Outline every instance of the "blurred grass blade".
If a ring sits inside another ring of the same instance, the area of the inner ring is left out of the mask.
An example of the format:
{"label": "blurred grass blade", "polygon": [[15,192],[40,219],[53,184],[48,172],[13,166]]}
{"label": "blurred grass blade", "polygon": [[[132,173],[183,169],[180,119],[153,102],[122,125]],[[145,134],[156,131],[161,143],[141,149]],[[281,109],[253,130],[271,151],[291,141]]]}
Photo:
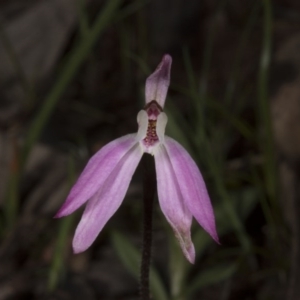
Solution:
{"label": "blurred grass blade", "polygon": [[[182,53],[183,51],[183,59],[187,76],[189,85],[189,93],[191,96],[193,109],[192,113],[196,113],[197,118],[195,123],[195,127],[196,126],[200,124],[203,125],[204,123],[204,105],[203,98],[199,97],[198,86],[196,77],[193,68],[189,52],[187,47],[184,47]],[[198,127],[202,128],[202,125]]]}
{"label": "blurred grass blade", "polygon": [[29,86],[25,73],[19,60],[18,56],[15,51],[11,42],[5,31],[4,27],[1,20],[0,21],[0,40],[9,58],[11,63],[13,66],[20,81],[22,87],[24,91],[27,91]]}
{"label": "blurred grass blade", "polygon": [[168,250],[169,255],[170,267],[169,272],[170,276],[170,280],[171,300],[185,300],[186,298],[184,294],[184,289],[186,285],[187,275],[188,271],[191,269],[192,265],[188,262],[183,254],[180,246],[177,239],[175,238],[174,234],[169,226],[166,226],[168,234],[169,246],[169,252]]}
{"label": "blurred grass blade", "polygon": [[204,114],[206,101],[204,95],[199,95],[199,94],[196,81],[196,77],[194,73],[189,53],[187,49],[188,48],[183,48],[183,57],[186,71],[189,83],[189,90],[191,95],[192,103],[192,109],[191,113],[193,117],[192,125],[195,127],[195,134],[200,141],[202,141],[204,137],[205,127],[205,112]]}
{"label": "blurred grass blade", "polygon": [[178,109],[171,103],[169,103],[166,110],[165,110],[168,116],[168,125],[166,129],[167,135],[169,135],[176,140],[180,142],[189,153],[193,156],[194,156],[191,145],[191,140],[193,137],[193,133],[190,129],[186,121],[183,116],[179,113],[178,114]]}
{"label": "blurred grass blade", "polygon": [[268,93],[268,75],[271,57],[272,29],[272,25],[271,4],[270,0],[263,0],[264,15],[263,30],[263,43],[259,69],[258,82],[258,115],[259,123],[263,131],[262,135],[259,140],[259,144],[262,149],[265,161],[264,168],[264,173],[266,184],[267,193],[275,209],[277,210],[277,205],[275,204],[277,192],[277,187],[276,168],[274,148],[272,126]]}
{"label": "blurred grass blade", "polygon": [[238,117],[227,109],[220,103],[217,101],[210,99],[209,104],[209,106],[219,113],[221,117],[222,117],[229,123],[244,137],[248,140],[252,142],[256,141],[255,140],[255,136],[252,128],[245,121]]}
{"label": "blurred grass blade", "polygon": [[[51,292],[55,290],[59,282],[60,276],[61,278],[64,262],[64,256],[66,245],[66,240],[67,240],[75,218],[77,214],[72,214],[72,215],[65,217],[59,221],[59,225],[58,234],[53,256],[52,264],[51,264],[48,276],[48,291]],[[69,156],[68,172],[68,176],[69,186],[71,187],[75,180],[75,165],[73,157]]]}
{"label": "blurred grass blade", "polygon": [[86,8],[86,0],[76,0],[77,12],[78,12],[79,20],[79,27],[81,36],[84,37],[88,34],[89,30],[89,23],[88,16]]}
{"label": "blurred grass blade", "polygon": [[130,86],[130,81],[133,75],[133,72],[131,68],[131,63],[129,59],[127,54],[130,53],[130,47],[131,49],[130,41],[131,37],[130,35],[129,26],[126,21],[119,21],[119,27],[120,55],[120,68],[122,75],[122,90],[124,86],[126,88]]}
{"label": "blurred grass blade", "polygon": [[9,176],[6,188],[4,198],[5,196],[4,209],[4,220],[6,229],[12,229],[12,228],[17,220],[18,213],[20,204],[20,200],[19,189],[18,189],[20,180],[20,176],[19,153],[19,149],[17,141],[15,137],[13,137],[12,142],[12,155],[9,168]]}
{"label": "blurred grass blade", "polygon": [[[237,193],[231,193],[231,202],[234,208],[238,213],[242,221],[246,220],[257,204],[258,200],[257,199],[258,195],[256,190],[249,188],[245,188]],[[218,232],[221,236],[229,232],[228,231],[232,230],[231,222],[228,218],[227,214],[224,213],[223,204],[219,204],[215,206],[215,214],[218,226]]]}
{"label": "blurred grass blade", "polygon": [[[125,236],[120,233],[116,231],[112,233],[112,240],[114,248],[118,256],[128,271],[137,279],[139,278],[140,274],[139,275],[140,267],[140,253]],[[169,299],[160,277],[156,270],[152,267],[150,267],[150,282],[151,292],[153,296],[153,299],[158,300],[165,300]]]}
{"label": "blurred grass blade", "polygon": [[5,195],[5,206],[4,204],[5,221],[7,229],[11,229],[14,225],[17,220],[20,203],[19,187],[20,175],[20,167],[19,163],[18,148],[16,140],[14,138],[12,147],[13,149],[13,154],[11,159],[10,166],[8,182]]}
{"label": "blurred grass blade", "polygon": [[249,42],[249,37],[252,30],[256,24],[260,12],[259,8],[261,8],[261,1],[259,0],[254,3],[248,18],[246,22],[245,28],[243,30],[235,57],[231,73],[229,77],[225,94],[224,100],[225,106],[231,106],[232,102],[231,101],[234,94],[234,91],[236,87],[236,83],[238,83],[238,78],[242,63],[242,55],[245,53],[246,47]]}
{"label": "blurred grass blade", "polygon": [[[187,283],[186,281],[187,275],[191,270],[193,266],[187,263],[177,242],[172,234],[170,234],[170,266],[171,294],[173,300],[182,300],[186,299],[186,290],[185,290]],[[241,220],[245,220],[253,210],[257,202],[257,191],[251,188],[246,188],[235,194],[231,195],[232,204],[235,210],[239,213]],[[214,243],[209,235],[202,229],[198,228],[193,234],[192,239],[194,243],[196,252],[196,258],[198,262],[202,257],[209,245]],[[214,208],[219,237],[232,231],[232,225],[226,213],[224,213],[224,209],[222,204],[217,204]],[[217,275],[216,279],[221,280],[226,279],[221,276],[226,277],[226,269],[223,273],[223,265],[221,272]],[[236,270],[231,269],[232,275]],[[202,279],[202,274],[200,276]]]}
{"label": "blurred grass blade", "polygon": [[255,187],[259,194],[260,203],[269,228],[268,230],[270,239],[273,243],[274,247],[278,247],[280,244],[279,238],[277,234],[276,233],[276,227],[274,217],[269,203],[266,196],[265,189],[264,185],[259,175],[258,170],[252,166],[251,170],[252,174],[253,187],[254,186]]}
{"label": "blurred grass blade", "polygon": [[[141,57],[144,61],[148,61],[149,38],[149,32],[146,20],[146,11],[141,9],[137,11],[137,18],[136,22],[137,26],[137,36],[138,34],[137,41],[137,50],[139,57]],[[138,1],[143,4],[147,2],[148,1],[142,0]]]}
{"label": "blurred grass blade", "polygon": [[187,289],[187,293],[189,297],[195,292],[200,289],[208,286],[214,284],[218,283],[225,280],[229,278],[237,271],[238,265],[235,261],[234,263],[228,263],[220,265],[218,265],[215,267],[207,269],[201,272],[190,284]]}
{"label": "blurred grass blade", "polygon": [[129,52],[125,54],[127,54],[128,58],[132,59],[139,67],[143,74],[148,75],[151,71],[151,70],[148,65],[140,56],[135,54],[136,53],[129,53]]}
{"label": "blurred grass blade", "polygon": [[[254,134],[254,129],[246,122],[241,118],[237,117],[234,112],[231,111],[223,105],[218,101],[210,97],[207,103],[207,107],[213,110],[223,118],[225,119],[225,121],[231,124],[233,128],[237,130],[242,136],[251,141],[256,141],[256,137]],[[195,134],[189,130],[187,130],[188,125],[186,120],[182,118],[181,115],[171,101],[166,103],[166,105],[170,112],[170,116],[174,114],[174,120],[181,117],[184,121],[183,123],[179,122],[178,128],[180,128],[184,125],[182,132],[190,137],[195,138]],[[171,89],[182,94],[187,97],[189,97],[194,100],[195,96],[192,91],[183,87],[171,85]],[[195,107],[192,107],[192,111],[195,111]],[[199,96],[195,97],[200,101]],[[167,129],[168,131],[168,126]],[[169,114],[168,115],[169,118]]]}
{"label": "blurred grass blade", "polygon": [[[203,59],[202,72],[200,80],[200,85],[199,94],[201,100],[202,98],[202,102],[204,105],[207,92],[207,86],[208,78],[211,62],[213,50],[214,41],[216,36],[217,24],[219,22],[213,22],[209,32],[207,36],[208,36],[207,40],[205,43],[205,45]],[[227,2],[227,0],[221,0],[218,2],[218,6],[216,10],[215,17],[216,18],[218,17],[219,13],[220,13]]]}
{"label": "blurred grass blade", "polygon": [[125,6],[122,10],[117,13],[114,19],[117,22],[133,14],[142,8],[147,4],[150,3],[150,0],[145,0],[141,1],[139,0],[135,0],[137,1],[132,1]]}
{"label": "blurred grass blade", "polygon": [[49,271],[48,280],[48,291],[51,292],[55,290],[59,282],[60,277],[61,277],[64,264],[64,256],[66,245],[66,241],[68,237],[74,221],[75,214],[65,217],[58,222],[60,222],[58,231],[58,235],[54,252],[52,263]]}
{"label": "blurred grass blade", "polygon": [[214,157],[212,149],[207,139],[206,140],[205,146],[206,150],[206,156],[209,169],[211,173],[217,190],[219,195],[223,202],[223,207],[224,211],[227,215],[228,221],[229,219],[236,233],[238,238],[246,253],[250,253],[252,246],[251,241],[250,241],[240,217],[237,212],[236,208],[234,206],[231,198],[228,192],[224,183],[223,173],[218,163]]}
{"label": "blurred grass blade", "polygon": [[22,156],[21,166],[23,167],[35,142],[36,142],[56,105],[60,97],[78,70],[81,65],[88,55],[99,36],[108,25],[119,7],[122,0],[112,0],[107,2],[107,4],[99,14],[94,24],[84,39],[83,38],[69,55],[63,68],[55,84],[49,94],[46,98],[44,103],[36,117],[33,121],[29,129],[28,134],[25,140]]}
{"label": "blurred grass blade", "polygon": [[6,229],[11,229],[14,225],[17,220],[18,213],[19,207],[19,194],[18,190],[19,182],[19,174],[15,173],[11,173],[9,177],[5,197],[5,221]]}
{"label": "blurred grass blade", "polygon": [[193,131],[191,130],[184,130],[183,122],[179,122],[172,118],[172,114],[169,114],[169,120],[170,125],[168,131],[172,132],[172,136],[176,138],[189,152],[198,162],[200,157],[201,152],[201,161],[205,162],[209,171],[212,175],[213,180],[216,188],[220,197],[223,201],[223,210],[227,215],[228,221],[229,219],[246,253],[250,253],[251,247],[251,243],[248,237],[239,215],[238,215],[236,210],[232,203],[231,198],[228,193],[224,184],[224,179],[223,175],[222,166],[218,160],[214,156],[211,145],[207,136],[206,135],[202,142],[198,139],[195,140],[196,145],[195,154],[199,154],[195,157],[193,153],[189,140],[187,140],[188,133]]}

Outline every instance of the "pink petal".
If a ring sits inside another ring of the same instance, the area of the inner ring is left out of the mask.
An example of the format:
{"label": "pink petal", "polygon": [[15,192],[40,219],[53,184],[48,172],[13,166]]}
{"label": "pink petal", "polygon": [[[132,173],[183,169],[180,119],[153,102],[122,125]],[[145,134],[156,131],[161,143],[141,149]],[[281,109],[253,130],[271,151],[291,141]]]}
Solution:
{"label": "pink petal", "polygon": [[97,152],[89,161],[76,183],[71,190],[65,202],[57,213],[55,217],[62,217],[70,214],[81,206],[99,190],[120,161],[124,156],[136,143],[136,134],[129,134],[113,141],[106,145]]}
{"label": "pink petal", "polygon": [[171,55],[165,54],[161,62],[153,73],[147,78],[146,83],[145,93],[146,95],[146,104],[152,101],[152,100],[156,100],[161,107],[164,107],[164,105],[169,85],[170,81],[170,73],[172,61]]}
{"label": "pink petal", "polygon": [[155,156],[155,162],[157,178],[158,197],[161,209],[170,225],[171,225],[179,242],[185,256],[192,263],[194,263],[195,257],[195,250],[191,238],[191,234],[190,230],[192,221],[192,215],[185,205],[178,183],[165,147],[163,146],[158,147]]}
{"label": "pink petal", "polygon": [[86,250],[94,241],[106,223],[119,207],[125,196],[132,177],[137,166],[143,154],[139,144],[137,144],[125,155],[121,159],[113,171],[108,177],[101,188],[92,198],[87,204],[80,222],[77,227],[73,241],[73,247],[75,254]]}
{"label": "pink petal", "polygon": [[186,205],[195,218],[199,223],[212,237],[217,242],[219,242],[216,230],[215,219],[213,210],[207,190],[202,176],[196,164],[185,149],[177,142],[169,137],[165,137],[165,145],[173,167],[182,194]]}

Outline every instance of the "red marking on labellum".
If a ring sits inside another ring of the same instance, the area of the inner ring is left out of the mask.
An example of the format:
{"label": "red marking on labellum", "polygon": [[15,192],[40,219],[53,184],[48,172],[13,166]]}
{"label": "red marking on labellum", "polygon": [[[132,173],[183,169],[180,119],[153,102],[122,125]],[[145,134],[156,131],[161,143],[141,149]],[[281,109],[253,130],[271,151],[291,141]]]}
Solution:
{"label": "red marking on labellum", "polygon": [[156,133],[156,125],[157,121],[155,120],[151,120],[149,119],[148,127],[147,130],[147,134],[144,140],[146,146],[151,146],[155,144],[158,140],[158,137]]}
{"label": "red marking on labellum", "polygon": [[150,101],[145,107],[145,109],[148,115],[148,123],[147,134],[144,140],[143,140],[146,146],[153,146],[159,140],[156,132],[157,116],[163,111],[161,106],[154,100]]}

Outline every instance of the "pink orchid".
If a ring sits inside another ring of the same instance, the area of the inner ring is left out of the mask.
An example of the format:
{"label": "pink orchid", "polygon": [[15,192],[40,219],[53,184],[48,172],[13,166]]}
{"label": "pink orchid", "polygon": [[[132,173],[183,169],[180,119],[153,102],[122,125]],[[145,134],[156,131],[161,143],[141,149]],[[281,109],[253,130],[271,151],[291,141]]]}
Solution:
{"label": "pink orchid", "polygon": [[162,211],[173,229],[185,256],[193,264],[195,259],[195,251],[191,236],[191,225],[193,216],[198,222],[211,236],[218,243],[218,236],[216,231],[214,214],[204,181],[196,164],[184,148],[172,138],[165,136],[165,129],[167,122],[167,116],[163,111],[165,101],[170,81],[170,72],[172,60],[171,56],[165,55],[153,74],[146,79],[146,108],[137,114],[138,133],[124,136],[111,142],[98,151],[89,161],[76,183],[71,190],[68,197],[55,217],[61,217],[71,214],[87,201],[87,204],[80,222],[77,227],[73,241],[73,248],[75,253],[85,251],[94,241],[104,226],[120,206],[125,196],[132,177],[143,154],[148,153],[154,156],[157,179],[157,187],[159,203]]}

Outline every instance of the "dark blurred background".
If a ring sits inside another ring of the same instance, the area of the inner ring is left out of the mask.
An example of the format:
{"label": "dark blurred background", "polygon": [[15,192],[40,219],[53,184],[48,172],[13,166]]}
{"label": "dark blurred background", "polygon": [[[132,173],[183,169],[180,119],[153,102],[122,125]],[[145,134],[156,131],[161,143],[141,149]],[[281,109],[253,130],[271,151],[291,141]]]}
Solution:
{"label": "dark blurred background", "polygon": [[261,300],[300,299],[300,48],[300,2],[296,0],[262,0],[258,1],[236,0],[140,0],[132,1],[110,0],[2,0],[0,4],[0,281],[0,299],[138,299],[138,273],[141,245],[142,221],[142,190],[139,167],[122,206],[109,222],[96,241],[86,252],[76,255],[72,253],[71,241],[82,211],[60,220],[53,217],[90,156],[111,140],[137,130],[136,114],[144,106],[144,85],[146,77],[153,71],[166,52],[173,56],[172,79],[166,109],[169,119],[168,134],[184,145],[199,165],[207,184],[215,210],[221,245],[216,245],[196,223],[193,227],[193,237],[197,252],[196,264],[192,267],[185,260],[156,202],[154,213],[154,233],[152,287],[153,299]]}

